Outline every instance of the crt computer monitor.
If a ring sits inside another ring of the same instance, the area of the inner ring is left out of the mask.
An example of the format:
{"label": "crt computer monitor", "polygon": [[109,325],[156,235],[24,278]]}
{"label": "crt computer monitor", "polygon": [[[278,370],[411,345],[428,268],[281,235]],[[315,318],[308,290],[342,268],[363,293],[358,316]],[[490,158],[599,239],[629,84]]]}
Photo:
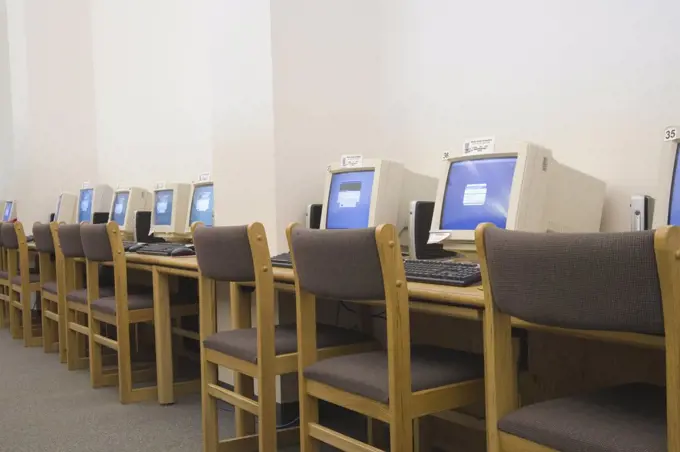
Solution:
{"label": "crt computer monitor", "polygon": [[16,201],[12,200],[9,200],[5,202],[5,203],[3,211],[3,216],[2,220],[6,222],[9,221],[16,219]]}
{"label": "crt computer monitor", "polygon": [[395,162],[383,160],[364,159],[359,167],[343,167],[339,165],[331,165],[327,175],[324,193],[324,203],[322,208],[321,229],[348,229],[373,227],[383,223],[397,224],[403,174],[403,166]]}
{"label": "crt computer monitor", "polygon": [[74,223],[76,218],[76,214],[77,196],[70,193],[61,193],[58,198],[55,212],[54,221],[59,223],[70,224]]}
{"label": "crt computer monitor", "polygon": [[553,231],[558,232],[594,232],[599,230],[606,186],[602,181],[559,163],[552,158],[552,151],[530,143],[502,143],[497,152],[451,157],[445,161],[436,199],[430,236],[433,240],[470,248],[474,247],[474,230],[481,223],[491,223],[500,228],[537,232]]}
{"label": "crt computer monitor", "polygon": [[115,192],[109,213],[109,220],[115,222],[119,225],[120,230],[126,233],[134,234],[135,218],[134,216],[136,211],[149,211],[151,202],[151,194],[145,189],[137,187],[130,187],[126,188],[118,188]]}
{"label": "crt computer monitor", "polygon": [[214,197],[213,182],[208,181],[202,182],[195,182],[192,187],[191,202],[189,206],[187,226],[185,232],[190,232],[192,225],[197,222],[201,222],[206,226],[213,226],[214,222]]}
{"label": "crt computer monitor", "polygon": [[680,162],[678,161],[680,150],[680,137],[676,137],[675,139],[664,142],[660,157],[660,173],[658,178],[659,182],[658,192],[655,200],[653,216],[653,228],[658,228],[667,225],[680,225]]}
{"label": "crt computer monitor", "polygon": [[157,186],[153,194],[153,204],[151,222],[151,229],[156,237],[169,237],[177,235],[185,235],[186,229],[187,219],[191,188],[191,184],[181,183],[163,183]]}
{"label": "crt computer monitor", "polygon": [[102,212],[110,212],[111,204],[113,197],[113,189],[107,185],[98,185],[91,187],[84,187],[80,189],[78,198],[77,209],[77,222],[93,222],[94,214]]}

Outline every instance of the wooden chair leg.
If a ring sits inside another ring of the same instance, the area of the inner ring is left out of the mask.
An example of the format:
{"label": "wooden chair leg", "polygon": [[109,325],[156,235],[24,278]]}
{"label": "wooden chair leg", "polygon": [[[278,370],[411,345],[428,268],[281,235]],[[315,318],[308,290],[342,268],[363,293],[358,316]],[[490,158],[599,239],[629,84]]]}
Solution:
{"label": "wooden chair leg", "polygon": [[218,380],[218,366],[205,360],[205,353],[203,349],[203,345],[201,345],[201,372],[202,388],[201,392],[202,398],[202,419],[203,441],[203,452],[217,452],[219,448],[219,440],[217,402],[214,398],[209,395],[208,388],[210,384],[217,384]]}
{"label": "wooden chair leg", "polygon": [[414,438],[413,423],[410,419],[408,421],[406,416],[396,416],[390,423],[390,451],[409,452],[413,451]]}
{"label": "wooden chair leg", "polygon": [[89,362],[91,385],[94,388],[98,388],[103,386],[102,378],[103,373],[102,346],[96,343],[94,339],[95,335],[101,335],[101,322],[95,319],[90,316],[89,327]]}
{"label": "wooden chair leg", "polygon": [[23,339],[23,330],[21,326],[22,312],[14,306],[13,302],[18,301],[18,293],[14,290],[10,289],[9,313],[10,319],[10,325],[11,335],[13,339]]}
{"label": "wooden chair leg", "polygon": [[[20,298],[23,309],[22,310],[22,320],[23,330],[24,346],[29,347],[40,346],[42,342],[41,337],[34,335],[32,318],[31,299],[32,292],[27,289],[21,290]],[[41,297],[40,292],[35,292],[37,297]]]}
{"label": "wooden chair leg", "polygon": [[319,448],[318,442],[311,437],[309,433],[309,423],[319,423],[318,404],[318,400],[307,393],[305,379],[300,377],[300,398],[299,402],[300,420],[300,452],[318,452]]}
{"label": "wooden chair leg", "polygon": [[130,324],[125,325],[119,325],[117,338],[118,348],[118,367],[119,389],[119,397],[120,403],[125,404],[132,402],[132,362],[131,351],[130,328]]}
{"label": "wooden chair leg", "polygon": [[52,320],[46,317],[46,313],[50,307],[50,300],[45,299],[41,294],[40,298],[41,310],[41,319],[43,338],[43,350],[46,354],[52,352],[53,341],[53,337]]}
{"label": "wooden chair leg", "polygon": [[276,404],[276,377],[271,371],[268,375],[262,375],[258,380],[258,396],[259,414],[258,418],[259,448],[260,451],[277,451],[277,427]]}
{"label": "wooden chair leg", "polygon": [[65,307],[58,303],[57,304],[59,322],[57,326],[57,330],[59,347],[59,360],[62,364],[67,362],[67,318],[66,311]]}

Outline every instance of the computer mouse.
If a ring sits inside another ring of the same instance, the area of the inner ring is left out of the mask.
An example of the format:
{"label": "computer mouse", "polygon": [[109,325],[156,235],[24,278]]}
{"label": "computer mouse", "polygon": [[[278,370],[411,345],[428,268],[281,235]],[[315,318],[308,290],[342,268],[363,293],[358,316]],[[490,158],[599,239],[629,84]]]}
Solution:
{"label": "computer mouse", "polygon": [[191,256],[195,255],[195,251],[193,249],[186,247],[179,247],[171,251],[170,257],[174,257],[187,256]]}
{"label": "computer mouse", "polygon": [[128,252],[136,252],[140,249],[144,247],[147,244],[143,243],[137,243],[133,245],[132,245],[128,248]]}

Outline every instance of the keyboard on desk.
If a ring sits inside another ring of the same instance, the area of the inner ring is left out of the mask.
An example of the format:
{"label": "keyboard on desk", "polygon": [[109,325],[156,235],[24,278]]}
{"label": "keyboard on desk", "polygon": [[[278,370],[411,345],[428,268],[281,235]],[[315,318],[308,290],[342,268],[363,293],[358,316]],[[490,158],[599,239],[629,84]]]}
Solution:
{"label": "keyboard on desk", "polygon": [[[461,286],[468,286],[477,283],[481,281],[481,274],[478,264],[470,263],[435,260],[404,260],[404,261],[407,281],[446,285]],[[288,268],[292,268],[291,258],[289,253],[282,253],[271,258],[272,265],[276,267]]]}
{"label": "keyboard on desk", "polygon": [[133,252],[140,254],[163,256],[190,256],[195,254],[195,251],[191,248],[183,244],[162,242],[160,243],[153,243],[145,244]]}
{"label": "keyboard on desk", "polygon": [[284,253],[271,257],[272,266],[277,267],[288,268],[292,268],[292,263],[290,253]]}
{"label": "keyboard on desk", "polygon": [[437,260],[407,260],[404,260],[407,281],[435,284],[459,286],[468,286],[477,283],[481,281],[481,272],[478,265],[473,263],[469,263]]}
{"label": "keyboard on desk", "polygon": [[130,250],[130,248],[138,244],[134,241],[125,241],[124,239],[123,243],[123,247],[126,252]]}

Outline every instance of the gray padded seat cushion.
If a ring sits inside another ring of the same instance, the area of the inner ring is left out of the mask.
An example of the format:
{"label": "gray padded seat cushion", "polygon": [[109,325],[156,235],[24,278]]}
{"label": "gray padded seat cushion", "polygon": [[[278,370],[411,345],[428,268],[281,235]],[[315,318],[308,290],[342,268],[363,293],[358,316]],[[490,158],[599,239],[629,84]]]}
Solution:
{"label": "gray padded seat cushion", "polygon": [[[87,289],[77,289],[72,291],[68,293],[66,297],[67,301],[70,301],[80,303],[87,303]],[[114,287],[100,287],[100,296],[105,297],[110,297],[115,295]]]}
{"label": "gray padded seat cushion", "polygon": [[664,388],[651,385],[638,383],[604,389],[589,394],[552,400],[524,407],[503,417],[498,424],[501,431],[565,452],[663,452],[667,451],[666,426],[666,396]]}
{"label": "gray padded seat cushion", "polygon": [[49,281],[45,283],[44,283],[42,287],[42,290],[53,294],[57,294],[57,282],[55,281]]}
{"label": "gray padded seat cushion", "polygon": [[[29,282],[31,283],[35,283],[40,282],[40,275],[38,274],[33,273],[29,273]],[[21,284],[21,279],[20,275],[18,275],[13,278],[12,279],[12,284],[17,284],[15,285]]]}
{"label": "gray padded seat cushion", "polygon": [[[220,331],[204,340],[204,347],[248,362],[257,363],[257,328]],[[352,344],[373,341],[372,337],[360,332],[324,324],[317,324],[317,348],[322,348]],[[297,331],[295,325],[275,325],[275,349],[276,355],[280,355],[297,352]]]}
{"label": "gray padded seat cushion", "polygon": [[[304,376],[310,380],[316,381],[350,393],[366,397],[386,404],[389,400],[388,356],[386,351],[377,351],[343,356],[327,359],[308,366],[304,371]],[[411,348],[411,367],[412,389],[415,392],[474,379],[483,378],[484,372],[483,356],[476,354],[431,346],[416,345]]]}
{"label": "gray padded seat cushion", "polygon": [[[153,308],[153,293],[151,287],[139,286],[133,286],[128,289],[128,310],[136,310]],[[111,296],[105,296],[92,302],[92,309],[104,313],[116,315],[116,308],[115,293],[112,288]],[[170,294],[170,304],[175,305],[190,304],[196,302],[195,298],[188,297],[175,294]],[[100,288],[100,296],[102,294]]]}
{"label": "gray padded seat cushion", "polygon": [[[128,293],[128,309],[132,311],[136,310],[153,308],[153,294],[132,294]],[[110,296],[101,298],[92,302],[91,306],[93,310],[108,314],[116,315],[116,303],[115,296]]]}

